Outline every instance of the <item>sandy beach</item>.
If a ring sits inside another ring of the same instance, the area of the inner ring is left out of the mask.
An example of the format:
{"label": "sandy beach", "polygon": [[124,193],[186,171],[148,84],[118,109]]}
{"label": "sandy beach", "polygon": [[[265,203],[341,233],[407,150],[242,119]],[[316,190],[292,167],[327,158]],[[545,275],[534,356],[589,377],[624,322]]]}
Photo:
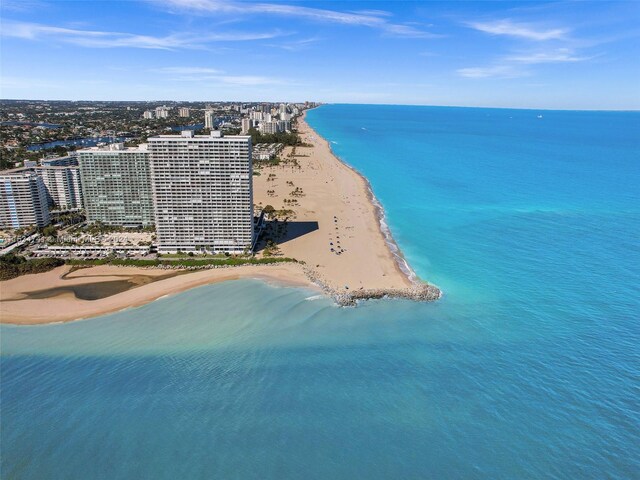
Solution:
{"label": "sandy beach", "polygon": [[[272,236],[277,243],[282,255],[304,262],[304,266],[293,263],[211,269],[181,274],[175,271],[129,267],[101,266],[70,271],[70,267],[64,266],[43,274],[28,275],[0,282],[0,321],[4,323],[31,324],[61,322],[92,317],[142,305],[163,296],[180,292],[200,285],[243,278],[255,278],[290,285],[321,288],[325,293],[339,297],[365,298],[378,297],[388,293],[411,297],[407,292],[423,285],[410,278],[411,273],[401,257],[392,252],[393,239],[382,230],[380,220],[382,213],[376,205],[366,179],[332,155],[328,142],[311,129],[302,116],[298,122],[298,130],[304,143],[311,146],[287,148],[281,154],[285,160],[278,165],[259,167],[260,174],[254,177],[254,203],[261,206],[271,205],[277,210],[291,210],[285,215],[287,228],[276,234],[276,224],[272,224]],[[105,298],[89,299],[78,298],[77,286],[91,286],[98,283],[107,284],[116,291]]]}
{"label": "sandy beach", "polygon": [[[261,279],[278,285],[312,287],[300,265],[291,263],[272,265],[251,265],[228,268],[207,269],[159,279],[171,273],[163,269],[146,269],[134,267],[99,266],[76,270],[70,273],[71,267],[63,266],[42,274],[26,275],[0,283],[0,316],[2,323],[23,324],[39,324],[70,321],[98,316],[142,305],[164,296],[174,294],[203,285],[244,278]],[[83,300],[78,298],[71,292],[64,292],[47,298],[29,299],[30,294],[57,288],[117,281],[125,279],[139,284],[124,292],[94,300]]]}
{"label": "sandy beach", "polygon": [[[366,180],[332,154],[328,142],[311,129],[303,117],[298,120],[298,130],[302,140],[312,147],[297,147],[294,158],[298,165],[293,167],[288,161],[275,166],[261,168],[261,175],[254,178],[254,203],[264,206],[271,205],[277,209],[292,209],[295,214],[288,227],[288,235],[278,243],[283,255],[304,261],[318,273],[324,283],[337,291],[365,289],[400,289],[413,286],[407,274],[399,268],[398,259],[391,251],[381,228],[379,216]],[[302,190],[302,195],[291,195],[297,187]],[[284,200],[295,200],[297,204],[287,205]],[[285,150],[283,158],[292,152],[290,147]]]}

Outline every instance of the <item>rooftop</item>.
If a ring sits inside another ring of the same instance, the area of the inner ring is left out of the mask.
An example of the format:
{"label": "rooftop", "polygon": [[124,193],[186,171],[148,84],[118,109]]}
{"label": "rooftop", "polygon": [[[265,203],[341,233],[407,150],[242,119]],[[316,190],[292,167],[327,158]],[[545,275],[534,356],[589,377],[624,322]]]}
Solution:
{"label": "rooftop", "polygon": [[124,143],[113,143],[108,145],[90,147],[82,149],[76,150],[76,153],[89,152],[100,152],[107,153],[116,151],[133,152],[140,151],[147,152],[147,144],[141,144],[135,147],[126,147]]}

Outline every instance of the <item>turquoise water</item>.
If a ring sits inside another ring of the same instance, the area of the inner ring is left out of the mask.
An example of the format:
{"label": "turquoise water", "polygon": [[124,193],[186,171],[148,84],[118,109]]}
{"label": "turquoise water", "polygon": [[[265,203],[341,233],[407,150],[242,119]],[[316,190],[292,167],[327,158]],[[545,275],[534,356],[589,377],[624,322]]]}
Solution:
{"label": "turquoise water", "polygon": [[418,275],[439,285],[446,294],[440,302],[371,301],[354,308],[339,308],[308,290],[272,287],[253,280],[202,287],[135,309],[89,321],[37,327],[0,326],[2,353],[2,477],[16,479],[161,478],[484,479],[627,479],[640,477],[640,113],[501,110],[427,107],[331,105],[309,112],[309,121],[332,145],[336,153],[368,177],[385,210],[393,235]]}

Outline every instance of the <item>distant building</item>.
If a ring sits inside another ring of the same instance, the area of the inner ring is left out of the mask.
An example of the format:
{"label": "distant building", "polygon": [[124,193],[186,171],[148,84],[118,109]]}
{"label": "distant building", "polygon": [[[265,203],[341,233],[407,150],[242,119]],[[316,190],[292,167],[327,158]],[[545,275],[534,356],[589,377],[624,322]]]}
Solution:
{"label": "distant building", "polygon": [[190,109],[185,107],[181,107],[178,109],[178,113],[180,117],[189,117],[190,115]]}
{"label": "distant building", "polygon": [[86,213],[88,221],[93,222],[99,221],[106,224],[128,227],[153,225],[154,221],[153,203],[150,180],[149,153],[145,144],[135,148],[125,148],[123,144],[112,144],[105,147],[95,147],[77,151],[79,161],[81,182]]}
{"label": "distant building", "polygon": [[168,118],[170,109],[166,106],[156,107],[155,112],[156,118]]}
{"label": "distant building", "polygon": [[284,149],[284,144],[280,143],[271,144],[263,143],[258,143],[252,147],[252,157],[253,161],[264,161],[273,159]]}
{"label": "distant building", "polygon": [[205,128],[214,129],[215,118],[215,114],[214,111],[210,110],[206,110],[205,113],[204,117],[205,123]]}
{"label": "distant building", "polygon": [[83,201],[79,167],[77,157],[72,156],[43,160],[41,166],[35,169],[36,173],[41,177],[45,186],[49,205],[62,210],[77,209],[82,208]]}
{"label": "distant building", "polygon": [[235,136],[223,137],[219,131],[214,131],[209,135],[193,135],[193,131],[185,131],[180,135],[162,135],[148,139],[151,164],[151,176],[156,216],[156,231],[159,252],[219,252],[240,253],[252,247],[254,236],[251,145],[251,138],[247,136]]}
{"label": "distant building", "polygon": [[241,134],[244,135],[248,133],[252,126],[252,124],[251,119],[247,118],[243,118],[241,122]]}
{"label": "distant building", "polygon": [[143,118],[146,119],[153,119],[155,116],[155,112],[151,110],[148,110],[143,113]]}
{"label": "distant building", "polygon": [[32,169],[14,169],[0,172],[0,228],[7,228],[16,229],[30,226],[43,227],[50,223],[50,217],[46,189],[42,179]]}
{"label": "distant building", "polygon": [[279,121],[278,122],[278,128],[280,132],[284,132],[292,130],[291,129],[291,122],[288,120],[281,120]]}
{"label": "distant building", "polygon": [[273,134],[278,133],[278,123],[276,122],[264,121],[259,124],[259,129],[260,133],[267,134]]}
{"label": "distant building", "polygon": [[285,132],[290,130],[290,121],[277,120],[279,121],[264,121],[259,124],[259,131],[264,134],[272,134]]}

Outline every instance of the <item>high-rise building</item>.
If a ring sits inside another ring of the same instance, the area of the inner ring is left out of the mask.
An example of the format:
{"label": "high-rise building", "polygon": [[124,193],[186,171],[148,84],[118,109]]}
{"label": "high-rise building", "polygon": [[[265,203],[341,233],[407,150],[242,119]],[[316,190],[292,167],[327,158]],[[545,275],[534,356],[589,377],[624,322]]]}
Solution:
{"label": "high-rise building", "polygon": [[241,125],[241,134],[244,135],[248,133],[251,128],[252,124],[252,122],[250,118],[242,118]]}
{"label": "high-rise building", "polygon": [[50,223],[50,217],[45,186],[41,178],[32,170],[23,168],[0,172],[0,228],[10,228],[15,229],[30,226],[44,227]]}
{"label": "high-rise building", "polygon": [[123,144],[112,144],[105,147],[94,147],[78,151],[81,183],[87,220],[91,222],[99,221],[106,224],[129,227],[153,225],[154,221],[153,202],[150,180],[149,153],[145,144],[135,148],[125,148]]}
{"label": "high-rise building", "polygon": [[45,186],[49,205],[62,210],[82,208],[82,191],[77,157],[73,156],[42,160],[42,165],[35,169],[36,173],[41,177]]}
{"label": "high-rise building", "polygon": [[148,110],[143,113],[143,118],[146,119],[153,119],[155,116],[155,112],[151,110]]}
{"label": "high-rise building", "polygon": [[240,253],[252,247],[254,233],[251,146],[251,138],[247,136],[222,136],[219,131],[214,131],[209,135],[193,135],[193,131],[185,131],[180,135],[162,135],[148,139],[151,164],[151,180],[153,191],[156,220],[156,229],[159,252],[195,251]]}
{"label": "high-rise building", "polygon": [[190,109],[185,107],[180,107],[178,111],[180,117],[189,117],[190,115]]}
{"label": "high-rise building", "polygon": [[212,110],[206,110],[205,113],[204,117],[205,123],[205,128],[214,129],[215,115],[214,111]]}
{"label": "high-rise building", "polygon": [[155,110],[155,114],[157,118],[168,118],[170,109],[169,108],[165,106],[160,106],[162,107],[157,107]]}
{"label": "high-rise building", "polygon": [[272,134],[284,132],[290,130],[290,121],[279,120],[275,121],[266,121],[260,122],[259,127],[259,131],[264,134]]}
{"label": "high-rise building", "polygon": [[62,157],[49,158],[41,160],[41,166],[46,167],[51,167],[78,166],[78,159],[76,155],[72,154],[71,155]]}
{"label": "high-rise building", "polygon": [[259,131],[264,134],[274,134],[279,132],[278,122],[264,121],[259,124]]}
{"label": "high-rise building", "polygon": [[291,124],[290,120],[281,120],[277,122],[278,124],[278,129],[280,132],[284,132],[292,130],[291,129]]}

